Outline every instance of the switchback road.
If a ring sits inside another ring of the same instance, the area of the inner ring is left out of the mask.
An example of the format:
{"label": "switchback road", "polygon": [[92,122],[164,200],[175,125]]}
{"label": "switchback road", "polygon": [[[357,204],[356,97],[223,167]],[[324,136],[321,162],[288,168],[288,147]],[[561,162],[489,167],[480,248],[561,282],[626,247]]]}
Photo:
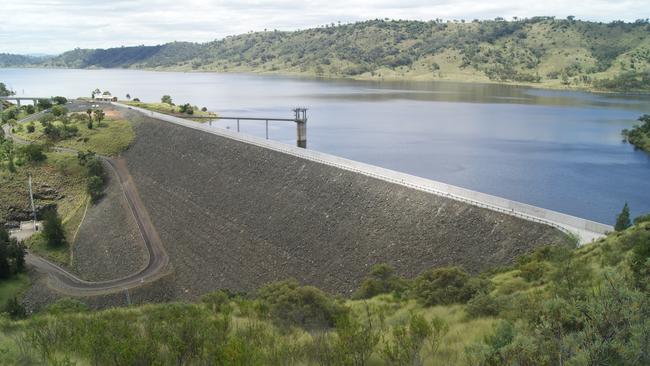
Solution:
{"label": "switchback road", "polygon": [[[137,272],[124,277],[106,281],[94,282],[86,281],[71,273],[60,266],[29,252],[26,257],[26,262],[39,272],[49,275],[49,286],[58,291],[73,296],[85,296],[105,294],[133,288],[160,278],[168,272],[169,259],[161,240],[139,195],[133,180],[123,159],[100,156],[104,161],[108,163],[112,171],[117,177],[131,212],[141,234],[148,252],[148,263]],[[2,126],[6,137],[12,138],[16,143],[24,144],[29,142],[14,136],[9,125]],[[74,149],[55,147],[59,151],[77,153]],[[23,123],[32,120],[34,115],[18,122]]]}

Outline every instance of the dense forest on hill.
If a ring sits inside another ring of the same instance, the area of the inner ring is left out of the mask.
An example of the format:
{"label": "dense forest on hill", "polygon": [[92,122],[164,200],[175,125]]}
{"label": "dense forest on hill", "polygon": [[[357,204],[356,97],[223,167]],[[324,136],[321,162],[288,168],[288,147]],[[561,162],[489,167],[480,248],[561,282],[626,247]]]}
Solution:
{"label": "dense forest on hill", "polygon": [[21,55],[10,54],[6,53],[0,53],[0,67],[15,67],[32,66],[41,64],[45,60],[39,58]]}
{"label": "dense forest on hill", "polygon": [[[647,19],[629,23],[619,21],[604,23],[546,17],[536,17],[531,19],[471,21],[431,21],[373,20],[350,24],[335,24],[300,31],[284,32],[274,30],[248,33],[206,43],[175,42],[156,46],[142,46],[92,50],[77,49],[38,62],[40,66],[68,68],[131,68],[209,71],[239,71],[293,73],[331,77],[350,77],[362,79],[393,79],[515,82],[548,86],[630,91],[650,91],[650,24]],[[0,65],[26,66],[34,64],[12,55],[0,55]]]}

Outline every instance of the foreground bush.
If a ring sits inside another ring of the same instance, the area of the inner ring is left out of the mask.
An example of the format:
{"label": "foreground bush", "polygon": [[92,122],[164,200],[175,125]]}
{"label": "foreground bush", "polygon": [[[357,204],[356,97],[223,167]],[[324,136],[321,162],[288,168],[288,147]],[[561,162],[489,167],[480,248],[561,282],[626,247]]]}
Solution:
{"label": "foreground bush", "polygon": [[299,326],[309,329],[315,329],[333,327],[337,319],[345,314],[345,308],[334,299],[319,289],[312,286],[300,286],[296,280],[287,280],[266,285],[257,292],[257,297],[261,302],[263,308],[275,323],[284,326]]}
{"label": "foreground bush", "polygon": [[392,267],[387,264],[377,264],[372,267],[370,275],[365,279],[360,287],[355,294],[355,298],[366,299],[371,298],[380,294],[391,293],[400,294],[407,289],[407,284],[405,280],[395,275]]}
{"label": "foreground bush", "polygon": [[416,278],[413,288],[413,292],[414,296],[427,306],[452,304],[457,303],[466,303],[481,289],[488,288],[488,282],[472,277],[460,267],[444,267],[426,271]]}

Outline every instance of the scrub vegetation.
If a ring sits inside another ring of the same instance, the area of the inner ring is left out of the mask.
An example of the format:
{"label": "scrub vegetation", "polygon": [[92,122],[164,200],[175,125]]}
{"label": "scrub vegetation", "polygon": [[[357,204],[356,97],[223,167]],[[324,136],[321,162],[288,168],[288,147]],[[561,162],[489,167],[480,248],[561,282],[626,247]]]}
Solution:
{"label": "scrub vegetation", "polygon": [[621,132],[625,140],[633,145],[637,148],[645,151],[650,153],[650,115],[646,114],[638,118],[638,122],[642,122],[638,125],[637,125],[630,130],[625,129]]}
{"label": "scrub vegetation", "polygon": [[180,117],[192,119],[192,117],[215,117],[218,115],[212,112],[208,112],[206,107],[199,108],[198,106],[193,106],[188,103],[177,105],[172,101],[172,97],[168,95],[164,95],[161,99],[161,103],[147,103],[139,101],[134,101],[122,102],[125,104],[161,113],[175,115]]}
{"label": "scrub vegetation", "polygon": [[37,121],[15,127],[13,132],[18,136],[29,141],[74,149],[80,151],[92,151],[98,154],[110,156],[118,154],[126,149],[133,141],[135,137],[131,124],[122,118],[117,112],[111,111],[106,112],[100,109],[91,109],[85,113],[70,113],[62,106],[54,106],[49,113],[42,115]]}
{"label": "scrub vegetation", "polygon": [[[619,91],[650,91],[650,25],[646,18],[630,23],[619,21],[605,23],[546,17],[507,20],[501,18],[481,21],[475,20],[433,21],[373,20],[350,24],[329,24],[319,28],[290,32],[268,30],[233,36],[207,43],[175,42],[157,46],[144,46],[103,49],[76,49],[48,59],[35,61],[39,66],[77,68],[141,68],[145,69],[285,73],[291,73],[328,77],[345,77],[376,80],[433,80],[484,81],[530,84],[556,88],[577,88]],[[0,56],[0,64],[12,62],[12,56]],[[25,59],[15,59],[16,66],[25,66]]]}
{"label": "scrub vegetation", "polygon": [[[6,114],[21,111],[15,116],[20,119],[36,111],[31,105],[5,110],[2,115],[4,122],[9,124],[13,134],[32,143],[17,143],[8,138],[0,137],[0,226],[17,227],[21,222],[33,219],[28,190],[28,178],[32,177],[35,202],[36,218],[44,221],[43,230],[25,241],[25,246],[35,253],[60,264],[70,265],[71,246],[89,200],[95,202],[101,198],[104,189],[105,175],[103,164],[90,149],[107,155],[116,154],[126,149],[135,136],[130,124],[111,111],[107,112],[97,109],[84,113],[69,114],[66,107],[67,99],[55,96],[52,100],[42,100],[37,103],[36,110],[49,110],[34,121],[18,124],[12,119],[7,121]],[[52,146],[68,147],[87,151],[78,153],[50,151]]]}
{"label": "scrub vegetation", "polygon": [[27,319],[5,316],[0,322],[0,356],[4,364],[37,364],[118,365],[181,364],[188,365],[221,364],[262,365],[412,365],[429,364],[462,365],[648,364],[650,316],[650,218],[640,217],[634,226],[577,249],[566,246],[545,246],[519,258],[513,266],[492,269],[474,277],[456,266],[426,271],[412,280],[395,277],[389,265],[375,266],[353,300],[334,297],[314,287],[301,285],[292,280],[271,283],[251,293],[214,292],[207,294],[198,303],[171,303],[92,311],[76,300],[64,299]]}

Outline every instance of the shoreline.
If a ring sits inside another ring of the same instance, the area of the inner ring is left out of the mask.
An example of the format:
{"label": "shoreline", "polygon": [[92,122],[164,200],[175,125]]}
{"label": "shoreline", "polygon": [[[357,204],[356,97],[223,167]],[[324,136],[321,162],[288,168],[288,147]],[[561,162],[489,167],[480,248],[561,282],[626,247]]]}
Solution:
{"label": "shoreline", "polygon": [[555,91],[578,92],[606,95],[645,96],[650,96],[650,90],[646,91],[621,91],[594,89],[592,88],[559,86],[537,83],[509,82],[480,79],[464,79],[442,78],[419,79],[410,77],[398,78],[384,78],[362,77],[338,75],[317,75],[307,72],[278,71],[256,70],[200,70],[188,69],[180,67],[162,68],[141,68],[137,67],[121,68],[82,68],[52,67],[39,65],[37,66],[22,66],[0,67],[0,70],[5,69],[30,69],[53,70],[124,70],[157,72],[196,73],[227,74],[236,74],[266,76],[279,76],[299,78],[313,80],[332,80],[383,83],[405,82],[412,83],[455,83],[472,84],[495,85],[517,87],[523,87],[541,90]]}

